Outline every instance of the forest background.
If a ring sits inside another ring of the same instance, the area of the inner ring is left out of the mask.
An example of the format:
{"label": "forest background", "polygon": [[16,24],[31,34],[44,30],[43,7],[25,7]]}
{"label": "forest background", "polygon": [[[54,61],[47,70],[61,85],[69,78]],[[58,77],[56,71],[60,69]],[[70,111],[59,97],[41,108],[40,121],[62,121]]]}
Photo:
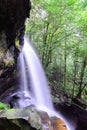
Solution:
{"label": "forest background", "polygon": [[74,98],[77,99],[87,102],[87,1],[85,0],[37,0],[31,0],[32,2],[32,8],[30,18],[26,23],[26,34],[27,36],[34,45],[38,52],[40,59],[42,63],[47,76],[49,85],[51,88],[53,96],[53,99],[55,102],[58,101],[58,97],[60,97],[60,99],[65,101],[67,97],[69,100],[70,98],[70,102],[72,102]]}
{"label": "forest background", "polygon": [[[49,86],[50,86],[53,100],[53,102],[65,102],[69,101],[71,103],[73,102],[78,104],[81,106],[85,106],[82,104],[87,104],[87,0],[35,0],[31,0],[32,6],[32,8],[30,14],[30,18],[26,20],[26,35],[37,50],[39,57],[41,61],[47,77]],[[4,80],[2,74],[2,73],[6,72],[6,67],[8,63],[7,59],[3,58],[2,54],[4,54],[5,48],[3,41],[0,41],[0,49],[1,47],[0,56],[0,63],[1,71],[0,69],[1,83],[1,93],[3,88],[7,89],[7,86],[9,89],[8,78],[14,77],[10,75],[7,70],[7,78],[5,75],[6,81],[7,82],[3,82]],[[4,40],[4,35],[0,35],[0,39]],[[4,67],[2,67],[2,60],[5,62]],[[12,86],[16,86],[14,85],[13,84],[13,80],[12,78],[11,85]],[[13,62],[11,62],[11,65],[13,65]],[[8,69],[10,72],[9,68]]]}

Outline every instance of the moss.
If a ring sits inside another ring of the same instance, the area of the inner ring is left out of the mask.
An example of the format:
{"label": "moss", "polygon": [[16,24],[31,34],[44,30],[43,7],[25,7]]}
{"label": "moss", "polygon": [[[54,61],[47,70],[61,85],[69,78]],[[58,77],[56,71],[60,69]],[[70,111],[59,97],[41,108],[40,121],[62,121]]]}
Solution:
{"label": "moss", "polygon": [[0,103],[0,111],[8,109],[8,105],[1,102]]}

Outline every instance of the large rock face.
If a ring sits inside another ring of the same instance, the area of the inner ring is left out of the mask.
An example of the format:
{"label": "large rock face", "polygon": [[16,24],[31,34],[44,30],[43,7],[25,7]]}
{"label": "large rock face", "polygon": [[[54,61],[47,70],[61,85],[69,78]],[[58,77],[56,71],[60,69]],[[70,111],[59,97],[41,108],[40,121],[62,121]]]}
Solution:
{"label": "large rock face", "polygon": [[[15,38],[18,36],[19,38],[19,42],[22,46],[23,44],[23,40],[25,28],[25,20],[28,16],[29,17],[30,14],[31,4],[30,0],[0,0],[0,31],[4,30],[6,35],[6,38],[8,49],[13,45],[15,46]],[[17,51],[16,47],[15,47],[15,51]]]}
{"label": "large rock face", "polygon": [[[1,98],[1,93],[5,92],[8,88],[16,86],[15,84],[17,79],[15,73],[16,71],[16,67],[17,59],[19,52],[19,51],[15,44],[15,39],[18,38],[19,42],[19,44],[23,45],[24,39],[25,26],[25,22],[26,18],[28,18],[30,14],[31,4],[30,0],[0,0],[0,96]],[[10,68],[6,67],[8,66],[12,66]],[[12,69],[11,70],[11,71],[8,70]],[[10,53],[9,51],[10,49]],[[14,79],[15,77],[16,79]]]}

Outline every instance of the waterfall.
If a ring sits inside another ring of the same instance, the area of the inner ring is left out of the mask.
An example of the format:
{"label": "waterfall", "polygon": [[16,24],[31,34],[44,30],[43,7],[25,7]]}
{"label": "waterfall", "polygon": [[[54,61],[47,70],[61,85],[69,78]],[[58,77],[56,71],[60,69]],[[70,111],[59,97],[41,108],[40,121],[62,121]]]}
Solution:
{"label": "waterfall", "polygon": [[[31,99],[31,105],[33,105],[38,109],[46,111],[49,113],[51,112],[51,113],[53,112],[54,114],[54,110],[51,98],[50,90],[48,85],[46,77],[42,66],[40,60],[37,55],[35,50],[29,41],[25,40],[27,39],[25,37],[24,45],[21,52],[19,57],[18,60],[19,67],[20,71],[20,86],[21,96],[23,92],[23,98],[22,96],[21,98],[21,103],[19,103],[23,105],[19,107],[21,107],[30,105],[30,101]],[[22,101],[26,101],[26,98],[29,102],[29,104],[27,101],[27,104],[22,103],[23,102]]]}
{"label": "waterfall", "polygon": [[69,130],[74,130],[73,128],[60,113],[55,111],[53,105],[51,98],[50,90],[48,85],[46,77],[42,66],[39,58],[38,57],[36,52],[31,43],[25,38],[24,41],[24,45],[20,54],[18,58],[18,68],[20,76],[20,88],[19,90],[20,100],[18,100],[18,102],[17,107],[21,108],[30,106],[31,105],[32,105],[37,108],[36,109],[44,111],[48,113],[50,117],[51,116],[58,116],[56,117],[60,118],[65,121],[66,125],[68,129]]}

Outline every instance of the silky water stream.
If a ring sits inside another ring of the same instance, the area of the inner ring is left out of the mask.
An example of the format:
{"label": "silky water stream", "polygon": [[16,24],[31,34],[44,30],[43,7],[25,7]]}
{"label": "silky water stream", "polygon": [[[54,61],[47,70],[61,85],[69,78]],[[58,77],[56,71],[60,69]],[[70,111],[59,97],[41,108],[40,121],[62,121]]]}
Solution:
{"label": "silky water stream", "polygon": [[64,120],[68,129],[69,130],[74,130],[67,122],[60,113],[56,112],[54,109],[53,104],[51,98],[50,90],[48,86],[47,80],[42,66],[38,57],[35,50],[30,42],[25,38],[24,43],[24,45],[20,54],[18,58],[18,67],[20,75],[20,92],[19,92],[21,96],[20,100],[19,100],[18,104],[20,108],[26,107],[32,105],[36,107],[36,109],[41,110],[47,112],[49,116],[56,116]]}

